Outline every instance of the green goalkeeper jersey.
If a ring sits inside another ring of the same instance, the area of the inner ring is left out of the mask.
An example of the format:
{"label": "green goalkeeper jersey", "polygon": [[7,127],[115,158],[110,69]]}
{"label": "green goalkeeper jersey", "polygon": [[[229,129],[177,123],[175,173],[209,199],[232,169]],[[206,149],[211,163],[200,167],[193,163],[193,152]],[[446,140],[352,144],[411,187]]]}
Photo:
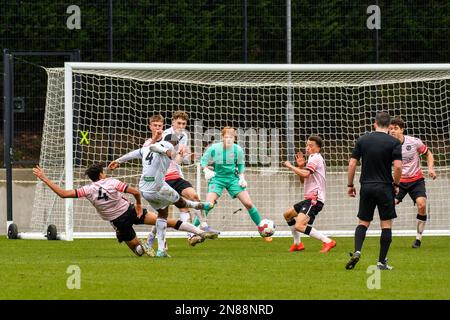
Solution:
{"label": "green goalkeeper jersey", "polygon": [[201,158],[200,163],[202,167],[212,165],[216,173],[215,177],[220,178],[228,178],[244,172],[245,168],[245,161],[243,149],[238,144],[234,144],[230,149],[225,149],[222,142],[220,142],[211,145],[205,152]]}

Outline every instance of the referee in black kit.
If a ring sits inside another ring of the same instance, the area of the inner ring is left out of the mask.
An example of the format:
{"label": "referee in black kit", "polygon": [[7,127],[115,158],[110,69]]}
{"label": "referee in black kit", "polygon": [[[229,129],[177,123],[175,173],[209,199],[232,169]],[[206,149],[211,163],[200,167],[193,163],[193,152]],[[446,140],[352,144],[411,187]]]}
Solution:
{"label": "referee in black kit", "polygon": [[[375,207],[377,207],[379,212],[381,229],[380,246],[380,250],[377,268],[381,270],[390,270],[393,268],[388,265],[386,258],[392,238],[392,219],[396,218],[394,197],[399,191],[399,183],[402,171],[402,151],[400,141],[396,139],[388,134],[388,128],[392,119],[389,114],[385,112],[379,112],[375,119],[375,131],[361,136],[357,141],[352,153],[348,169],[348,194],[351,198],[356,196],[356,190],[353,184],[357,163],[361,158],[362,166],[360,180],[361,187],[360,194],[359,210],[358,213],[359,223],[355,230],[355,234],[354,241],[355,249],[354,253],[350,253],[351,258],[346,265],[346,269],[353,269],[360,258],[362,246],[366,235],[366,232],[373,218]],[[394,167],[394,177],[392,177],[392,164]]]}

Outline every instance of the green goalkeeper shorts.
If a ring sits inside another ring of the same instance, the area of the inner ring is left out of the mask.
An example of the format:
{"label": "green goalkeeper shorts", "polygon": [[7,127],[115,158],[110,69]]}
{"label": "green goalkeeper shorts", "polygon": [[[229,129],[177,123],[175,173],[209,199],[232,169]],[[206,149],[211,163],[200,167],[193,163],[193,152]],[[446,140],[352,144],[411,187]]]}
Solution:
{"label": "green goalkeeper shorts", "polygon": [[222,194],[224,188],[225,188],[233,199],[241,192],[246,190],[246,188],[241,187],[239,184],[239,180],[237,177],[227,178],[219,178],[214,177],[210,181],[208,185],[208,193],[215,193],[220,197]]}

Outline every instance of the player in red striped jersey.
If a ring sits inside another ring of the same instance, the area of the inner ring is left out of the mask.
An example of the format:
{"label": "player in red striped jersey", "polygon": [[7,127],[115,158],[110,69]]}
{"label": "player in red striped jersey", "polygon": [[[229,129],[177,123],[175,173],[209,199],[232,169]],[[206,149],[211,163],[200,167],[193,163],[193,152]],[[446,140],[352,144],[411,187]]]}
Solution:
{"label": "player in red striped jersey", "polygon": [[427,218],[426,207],[426,199],[427,199],[424,176],[421,169],[420,156],[425,154],[427,161],[429,176],[434,180],[437,176],[434,170],[434,158],[432,153],[424,143],[420,139],[410,136],[404,134],[405,123],[402,118],[396,117],[391,122],[389,129],[390,134],[402,142],[402,175],[400,181],[400,190],[396,197],[396,204],[400,203],[408,193],[417,207],[417,233],[416,238],[412,246],[414,248],[419,248],[421,245],[423,231],[424,231]]}

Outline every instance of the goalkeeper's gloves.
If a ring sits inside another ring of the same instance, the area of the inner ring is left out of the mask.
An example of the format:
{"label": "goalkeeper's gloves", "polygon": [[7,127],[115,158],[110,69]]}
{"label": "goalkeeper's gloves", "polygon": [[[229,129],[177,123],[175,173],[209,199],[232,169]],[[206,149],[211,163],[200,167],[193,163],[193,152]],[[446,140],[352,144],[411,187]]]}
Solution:
{"label": "goalkeeper's gloves", "polygon": [[239,182],[238,182],[241,187],[246,188],[247,186],[247,182],[244,177],[244,174],[242,173],[240,174],[239,175]]}
{"label": "goalkeeper's gloves", "polygon": [[156,144],[151,144],[149,147],[151,151],[159,153],[161,153],[165,154],[169,149],[165,147],[159,143],[154,143]]}
{"label": "goalkeeper's gloves", "polygon": [[213,178],[216,174],[217,173],[213,171],[208,168],[206,166],[203,170],[205,177],[206,180],[209,180]]}

